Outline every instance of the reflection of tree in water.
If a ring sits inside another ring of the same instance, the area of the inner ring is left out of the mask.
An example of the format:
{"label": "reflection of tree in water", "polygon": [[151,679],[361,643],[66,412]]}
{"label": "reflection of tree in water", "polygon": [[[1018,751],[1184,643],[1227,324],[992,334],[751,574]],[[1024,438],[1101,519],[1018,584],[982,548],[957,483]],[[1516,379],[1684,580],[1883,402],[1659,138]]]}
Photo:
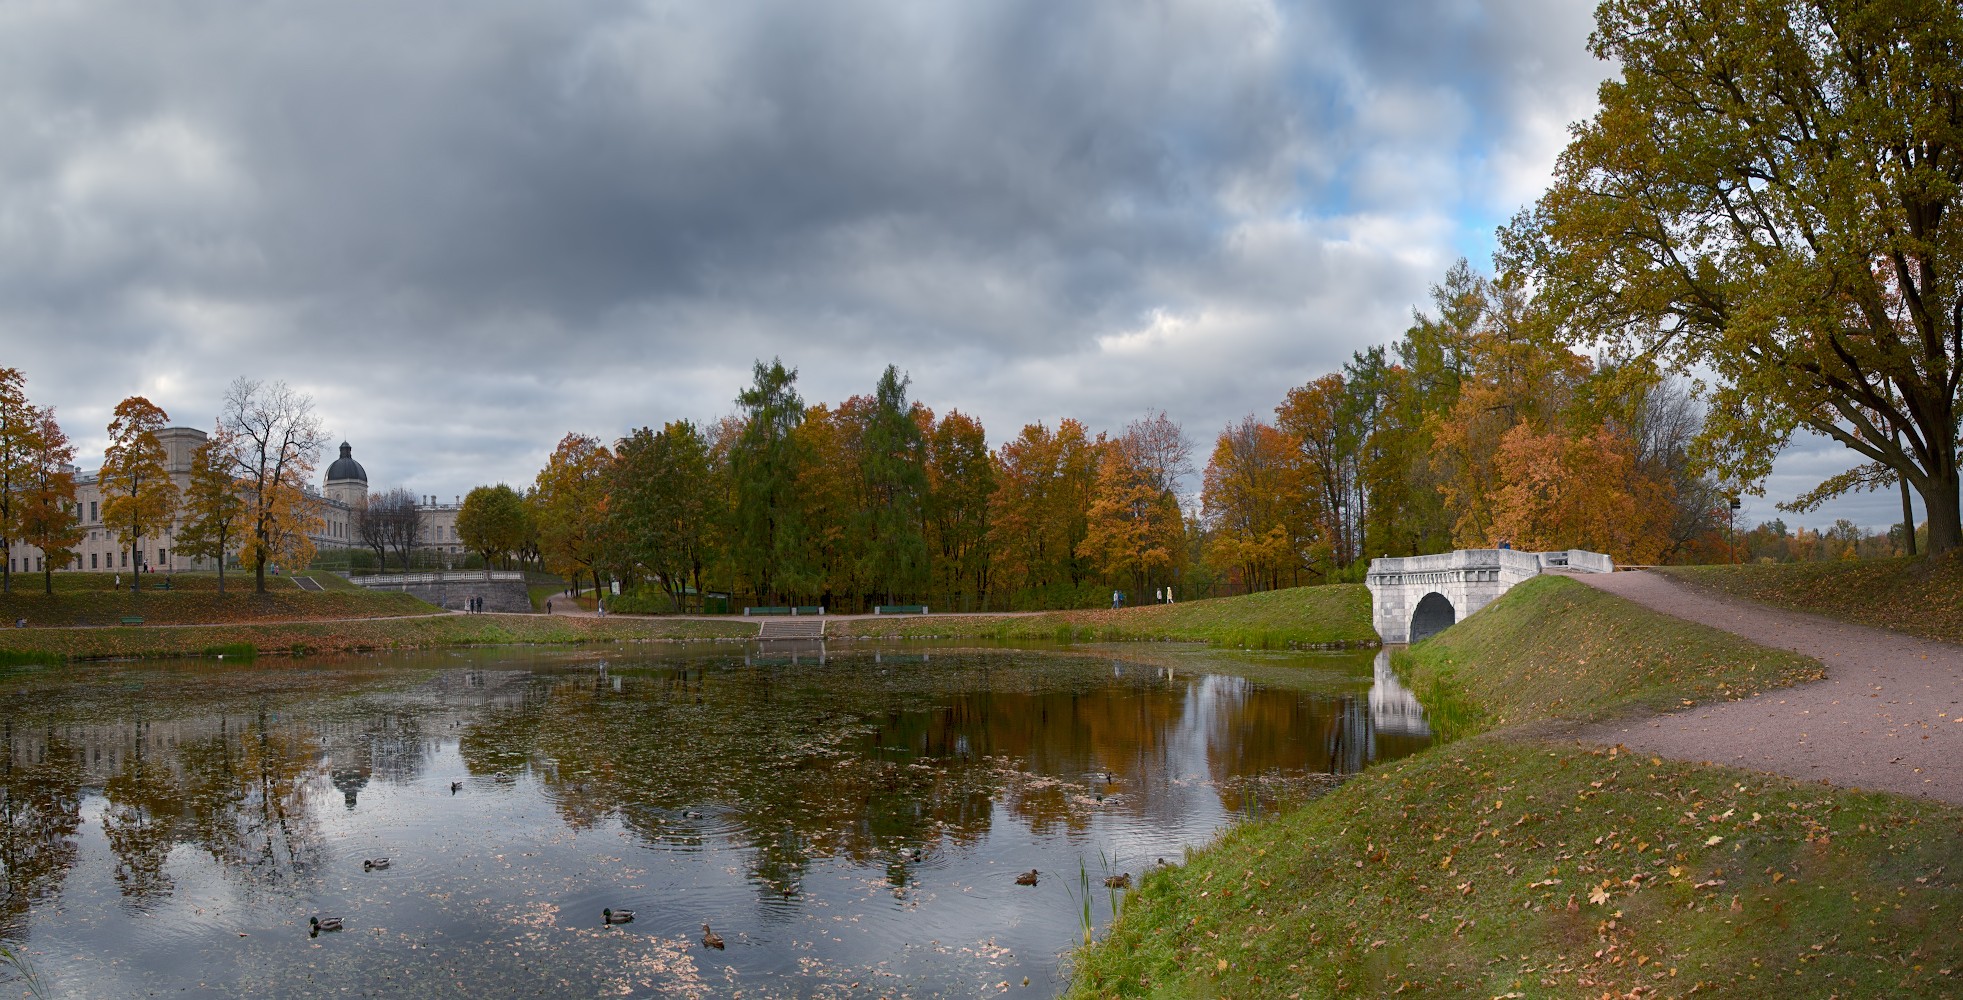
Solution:
{"label": "reflection of tree in water", "polygon": [[149,750],[142,725],[137,725],[133,751],[121,754],[121,763],[103,787],[108,803],[103,822],[111,850],[116,858],[114,874],[126,907],[139,912],[169,896],[173,885],[165,866],[171,847],[176,843],[183,814],[182,790],[167,763]]}
{"label": "reflection of tree in water", "polygon": [[50,729],[40,740],[18,740],[14,725],[5,726],[5,745],[0,754],[0,861],[0,938],[21,939],[25,936],[25,917],[32,900],[58,893],[77,853],[73,837],[80,828],[81,787],[84,774],[83,751]]}
{"label": "reflection of tree in water", "polygon": [[307,786],[324,777],[321,741],[314,729],[298,722],[275,722],[266,711],[245,719],[221,718],[217,731],[179,745],[179,758],[186,781],[179,794],[189,807],[188,838],[218,861],[234,882],[251,892],[289,890],[318,866],[324,848]]}

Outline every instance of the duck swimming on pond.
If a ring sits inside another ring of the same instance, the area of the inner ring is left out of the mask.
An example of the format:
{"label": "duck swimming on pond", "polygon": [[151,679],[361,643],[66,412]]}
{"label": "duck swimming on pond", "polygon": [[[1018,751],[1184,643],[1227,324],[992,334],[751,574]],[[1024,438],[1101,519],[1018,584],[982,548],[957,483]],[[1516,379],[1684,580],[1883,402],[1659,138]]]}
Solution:
{"label": "duck swimming on pond", "polygon": [[1107,877],[1104,881],[1104,885],[1109,888],[1129,888],[1131,885],[1131,876],[1128,872]]}
{"label": "duck swimming on pond", "polygon": [[318,935],[318,933],[340,931],[343,927],[343,919],[339,917],[315,917],[310,919],[310,935]]}
{"label": "duck swimming on pond", "polygon": [[453,795],[460,791],[463,786],[462,781],[454,781],[450,783],[450,790]]}
{"label": "duck swimming on pond", "polygon": [[684,812],[684,817],[688,819],[699,819],[703,818],[703,814],[698,811],[690,810]]}
{"label": "duck swimming on pond", "polygon": [[719,950],[725,950],[725,943],[722,937],[711,929],[709,924],[705,923],[703,927],[704,935],[701,942],[705,948],[713,948]]}
{"label": "duck swimming on pond", "polygon": [[382,858],[368,859],[363,862],[364,871],[380,869],[388,869],[391,863],[389,858],[383,856]]}
{"label": "duck swimming on pond", "polygon": [[623,909],[619,910],[608,908],[603,910],[603,922],[609,924],[622,924],[630,922],[635,918],[635,911]]}
{"label": "duck swimming on pond", "polygon": [[1016,884],[1027,886],[1034,886],[1038,884],[1040,872],[1033,868],[1032,870],[1018,875],[1015,880]]}

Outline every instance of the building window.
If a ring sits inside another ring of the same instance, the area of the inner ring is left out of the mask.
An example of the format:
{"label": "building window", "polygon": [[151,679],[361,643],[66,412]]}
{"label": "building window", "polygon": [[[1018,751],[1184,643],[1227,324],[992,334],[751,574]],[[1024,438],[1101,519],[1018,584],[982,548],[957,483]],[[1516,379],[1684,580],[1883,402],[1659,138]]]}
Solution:
{"label": "building window", "polygon": [[128,565],[128,551],[125,550],[119,553],[121,557],[121,566],[126,569]]}
{"label": "building window", "polygon": [[168,561],[167,550],[163,548],[158,548],[158,563],[161,565],[168,565]]}
{"label": "building window", "polygon": [[92,523],[99,520],[97,510],[97,502],[91,501],[89,505],[90,514],[89,518]]}
{"label": "building window", "polygon": [[90,563],[91,569],[99,568],[98,561],[98,553],[90,553]]}

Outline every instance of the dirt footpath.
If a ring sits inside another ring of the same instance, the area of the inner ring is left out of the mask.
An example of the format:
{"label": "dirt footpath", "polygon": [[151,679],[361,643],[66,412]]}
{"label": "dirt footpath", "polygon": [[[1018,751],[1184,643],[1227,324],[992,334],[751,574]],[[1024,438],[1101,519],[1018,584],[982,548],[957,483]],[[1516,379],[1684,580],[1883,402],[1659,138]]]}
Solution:
{"label": "dirt footpath", "polygon": [[1737,634],[1754,642],[1821,658],[1828,668],[1827,679],[1739,701],[1701,704],[1680,713],[1589,725],[1567,731],[1578,740],[1620,744],[1655,755],[1733,765],[1851,786],[1963,803],[1963,647],[1714,595],[1650,572],[1620,572],[1612,574],[1575,574],[1575,579],[1661,612]]}

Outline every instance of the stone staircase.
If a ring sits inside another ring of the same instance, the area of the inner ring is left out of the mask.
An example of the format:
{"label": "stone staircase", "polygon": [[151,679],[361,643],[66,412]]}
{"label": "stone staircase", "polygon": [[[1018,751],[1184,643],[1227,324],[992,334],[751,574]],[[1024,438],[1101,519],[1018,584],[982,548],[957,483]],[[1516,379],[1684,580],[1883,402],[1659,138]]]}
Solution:
{"label": "stone staircase", "polygon": [[779,639],[823,639],[825,632],[825,619],[821,616],[794,616],[796,617],[768,618],[761,621],[757,638],[762,640]]}

